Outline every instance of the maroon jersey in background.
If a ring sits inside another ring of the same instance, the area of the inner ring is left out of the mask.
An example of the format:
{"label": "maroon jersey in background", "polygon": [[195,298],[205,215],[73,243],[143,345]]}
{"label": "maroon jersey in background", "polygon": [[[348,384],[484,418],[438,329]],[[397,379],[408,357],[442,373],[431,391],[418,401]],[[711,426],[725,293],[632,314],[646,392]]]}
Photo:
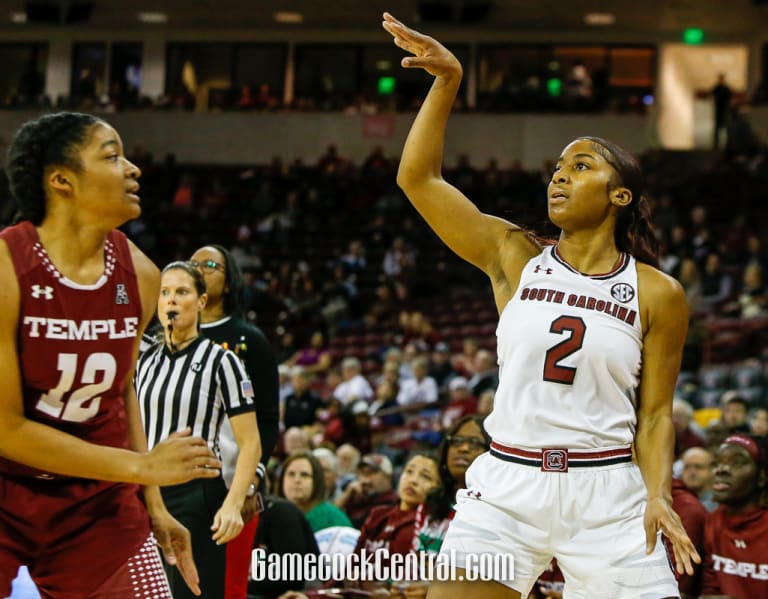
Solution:
{"label": "maroon jersey in background", "polygon": [[412,551],[413,538],[415,533],[417,510],[413,509],[405,511],[401,510],[399,505],[381,505],[373,508],[364,523],[354,553],[359,554],[364,548],[369,555],[380,549],[386,549],[390,555],[396,554],[405,555]]}
{"label": "maroon jersey in background", "polygon": [[[705,520],[708,513],[696,494],[691,490],[679,479],[672,479],[672,507],[679,516],[688,535],[699,554],[703,554],[703,540]],[[672,563],[680,591],[691,596],[698,596],[701,583],[701,565],[693,563],[694,575],[680,574],[676,571],[674,553],[669,541],[664,535],[662,538],[667,548],[667,553]]]}
{"label": "maroon jersey in background", "polygon": [[721,506],[707,516],[704,532],[704,547],[703,580],[702,595],[725,595],[739,599],[753,599],[768,597],[768,508],[756,507],[743,514],[729,514],[725,506]]}
{"label": "maroon jersey in background", "polygon": [[[123,396],[126,376],[133,366],[133,347],[140,329],[142,310],[139,288],[128,243],[123,233],[112,231],[106,239],[104,276],[95,284],[86,286],[67,281],[52,265],[32,223],[24,222],[0,232],[9,249],[19,286],[20,306],[18,325],[18,346],[25,416],[95,444],[125,448],[129,446],[128,425]],[[36,582],[49,592],[78,588],[85,575],[94,590],[143,545],[149,536],[149,520],[137,486],[53,475],[7,460],[0,461],[0,596],[8,592],[19,564],[27,564]]]}

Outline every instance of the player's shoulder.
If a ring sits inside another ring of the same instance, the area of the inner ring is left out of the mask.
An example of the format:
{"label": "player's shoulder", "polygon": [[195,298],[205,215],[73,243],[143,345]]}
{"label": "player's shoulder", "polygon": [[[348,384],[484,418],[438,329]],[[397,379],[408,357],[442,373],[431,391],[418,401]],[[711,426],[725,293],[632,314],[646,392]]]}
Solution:
{"label": "player's shoulder", "polygon": [[641,296],[654,305],[658,302],[676,302],[680,301],[685,302],[685,293],[683,287],[676,279],[660,270],[646,263],[637,261],[638,288]]}
{"label": "player's shoulder", "polygon": [[141,280],[153,280],[159,282],[160,272],[158,268],[150,258],[130,239],[126,238],[133,263],[137,276]]}

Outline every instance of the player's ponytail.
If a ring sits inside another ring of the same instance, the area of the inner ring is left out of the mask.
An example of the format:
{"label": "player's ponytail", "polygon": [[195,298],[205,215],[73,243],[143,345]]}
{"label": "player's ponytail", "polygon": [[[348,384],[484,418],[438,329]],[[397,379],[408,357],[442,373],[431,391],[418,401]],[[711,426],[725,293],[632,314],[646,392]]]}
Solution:
{"label": "player's ponytail", "polygon": [[643,178],[639,163],[635,157],[616,144],[598,137],[579,137],[592,143],[595,149],[614,169],[618,179],[613,186],[626,187],[632,194],[632,200],[629,205],[618,211],[614,234],[615,244],[619,250],[630,254],[640,261],[658,268],[659,262],[659,242],[653,227],[649,203],[643,193]]}

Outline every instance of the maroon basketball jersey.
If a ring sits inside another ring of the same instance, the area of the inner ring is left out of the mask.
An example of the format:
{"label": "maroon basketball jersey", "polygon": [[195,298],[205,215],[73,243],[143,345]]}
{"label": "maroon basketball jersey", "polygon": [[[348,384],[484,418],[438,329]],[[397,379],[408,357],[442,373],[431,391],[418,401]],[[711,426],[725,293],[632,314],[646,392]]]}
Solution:
{"label": "maroon basketball jersey", "polygon": [[[126,236],[118,231],[109,232],[105,245],[105,272],[94,285],[80,285],[66,279],[51,262],[32,224],[26,221],[0,232],[10,251],[19,285],[20,305],[18,332],[24,408],[27,418],[46,424],[96,444],[124,448],[128,448],[128,426],[123,397],[126,376],[132,367],[134,343],[139,332],[142,312],[137,280]],[[46,474],[14,462],[0,459],[0,473],[37,476]]]}
{"label": "maroon basketball jersey", "polygon": [[768,597],[768,510],[764,507],[756,507],[740,514],[729,513],[727,507],[722,505],[707,515],[704,530],[704,546],[703,583],[701,595],[725,595],[739,599],[752,599]]}

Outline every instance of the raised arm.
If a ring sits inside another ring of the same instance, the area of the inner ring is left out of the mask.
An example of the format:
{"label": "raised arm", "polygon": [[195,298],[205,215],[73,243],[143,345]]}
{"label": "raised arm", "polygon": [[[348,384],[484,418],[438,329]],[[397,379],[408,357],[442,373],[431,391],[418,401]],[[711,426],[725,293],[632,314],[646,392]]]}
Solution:
{"label": "raised arm", "polygon": [[638,269],[641,308],[644,332],[638,425],[635,443],[638,463],[647,489],[647,504],[645,518],[647,548],[650,553],[655,544],[657,531],[661,530],[671,542],[678,571],[693,574],[693,562],[699,563],[700,559],[678,516],[672,508],[671,482],[674,447],[674,430],[671,417],[674,388],[680,367],[688,320],[687,305],[682,287],[674,279],[647,265],[639,264]]}
{"label": "raised arm", "polygon": [[525,263],[540,250],[518,227],[503,219],[482,213],[462,192],[445,181],[442,176],[442,166],[446,125],[461,82],[462,68],[455,56],[434,39],[407,27],[388,13],[384,13],[383,27],[392,35],[397,46],[413,54],[403,59],[402,66],[406,68],[422,68],[436,78],[411,128],[402,153],[397,181],[413,205],[436,233],[456,254],[487,273],[494,282],[501,278],[508,278],[511,270],[513,279]]}

